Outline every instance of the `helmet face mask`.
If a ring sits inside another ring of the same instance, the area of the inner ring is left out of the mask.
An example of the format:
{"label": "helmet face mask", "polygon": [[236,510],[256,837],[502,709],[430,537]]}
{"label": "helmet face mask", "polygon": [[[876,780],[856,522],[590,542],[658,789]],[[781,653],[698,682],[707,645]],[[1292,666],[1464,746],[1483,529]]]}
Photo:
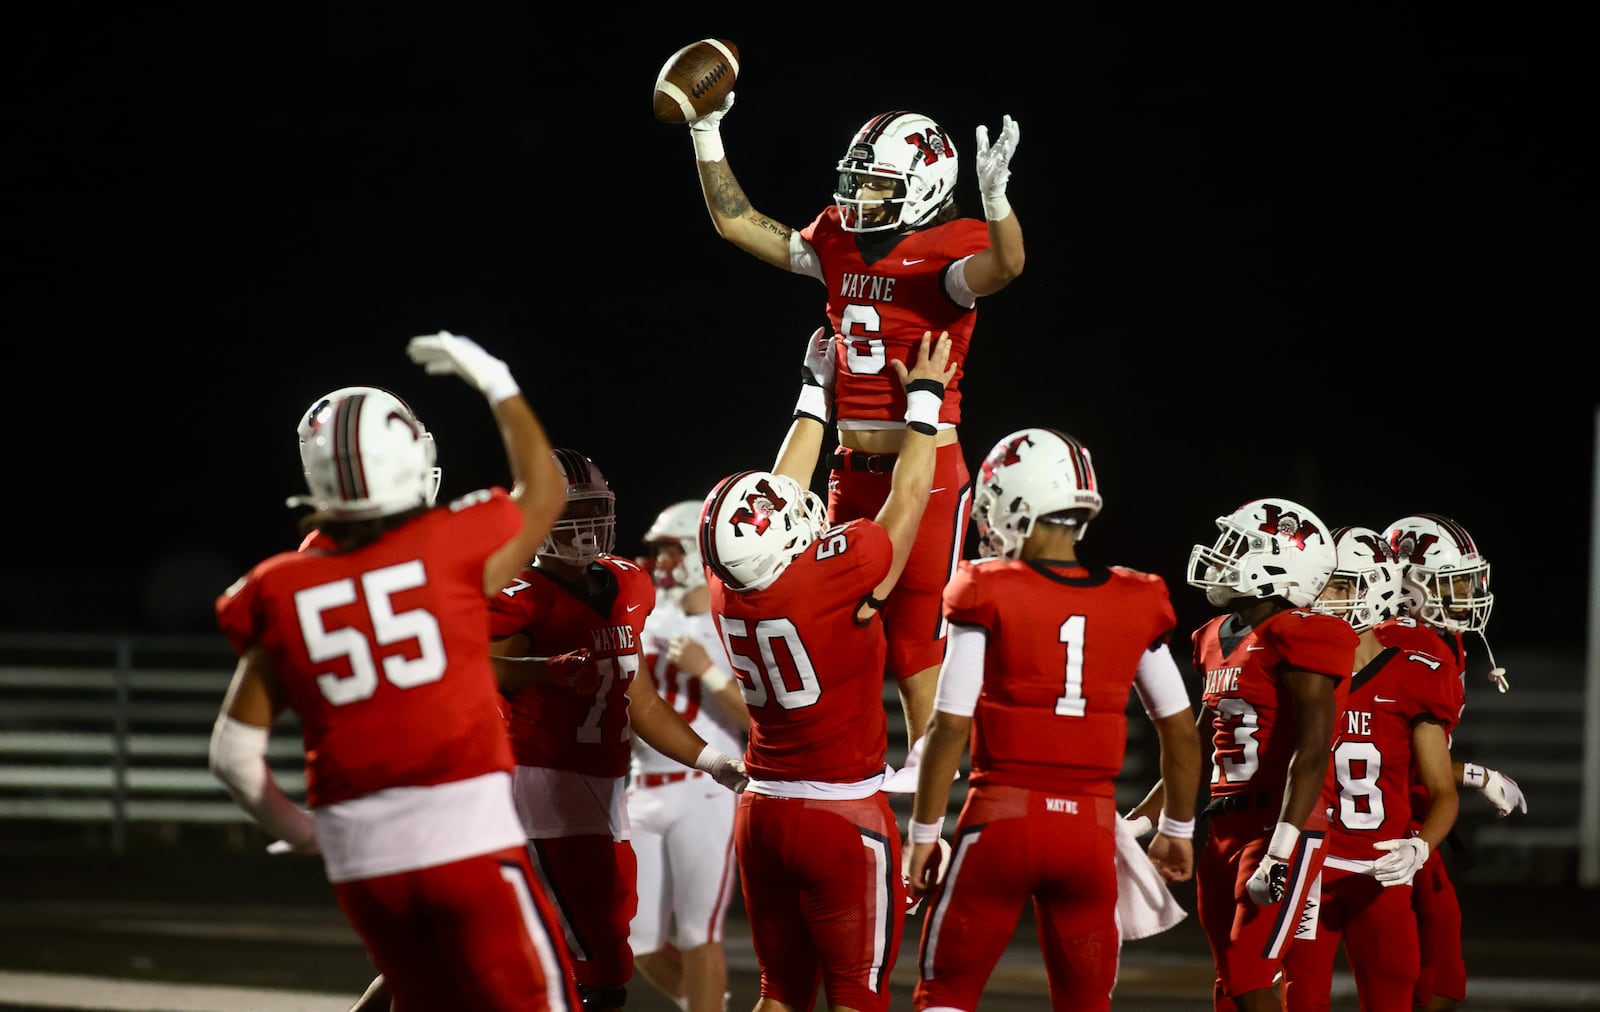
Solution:
{"label": "helmet face mask", "polygon": [[1239,598],[1258,599],[1280,597],[1295,607],[1308,607],[1322,592],[1337,566],[1337,556],[1327,527],[1307,508],[1288,499],[1264,498],[1247,503],[1230,515],[1217,518],[1219,536],[1212,546],[1195,544],[1190,555],[1188,584],[1205,590],[1210,604],[1222,607]]}
{"label": "helmet face mask", "polygon": [[432,442],[407,405],[389,392],[376,388],[352,388],[355,392],[338,392],[318,401],[302,420],[301,457],[310,496],[290,498],[290,506],[308,504],[334,520],[349,522],[376,519],[430,505],[438,487]]}
{"label": "helmet face mask", "polygon": [[1006,435],[989,451],[980,467],[972,508],[981,558],[1018,559],[1030,534],[1044,518],[1070,511],[1077,512],[1077,540],[1084,538],[1088,524],[1103,507],[1089,451],[1069,435],[1050,429],[1028,428]]}
{"label": "helmet face mask", "polygon": [[[698,543],[699,520],[703,502],[686,500],[668,506],[656,518],[642,540],[651,549],[655,559],[653,577],[659,596],[674,600],[689,591],[707,585]],[[671,557],[670,565],[663,565],[663,553]]]}
{"label": "helmet face mask", "polygon": [[536,555],[577,566],[587,565],[615,548],[615,496],[604,476],[592,460],[574,450],[557,448],[553,455],[566,480],[567,504],[562,516],[552,526]]}
{"label": "helmet face mask", "polygon": [[1337,555],[1337,567],[1320,597],[1311,605],[1312,609],[1344,619],[1359,633],[1400,613],[1406,597],[1401,573],[1383,536],[1370,528],[1348,526],[1335,530],[1332,535]]}
{"label": "helmet face mask", "polygon": [[834,197],[845,230],[862,233],[895,229],[910,230],[933,224],[953,198],[958,176],[958,154],[943,127],[925,115],[895,110],[875,116],[860,128],[836,166],[838,177]]}
{"label": "helmet face mask", "polygon": [[753,592],[767,589],[825,530],[825,508],[817,494],[801,487],[793,478],[764,471],[746,471],[727,477],[715,487],[705,501],[700,520],[699,547],[707,567],[732,591]]}
{"label": "helmet face mask", "polygon": [[1490,567],[1468,532],[1453,520],[1437,514],[1413,514],[1391,524],[1385,537],[1399,565],[1403,566],[1408,612],[1425,624],[1449,633],[1483,632],[1491,615],[1494,597],[1490,590]]}

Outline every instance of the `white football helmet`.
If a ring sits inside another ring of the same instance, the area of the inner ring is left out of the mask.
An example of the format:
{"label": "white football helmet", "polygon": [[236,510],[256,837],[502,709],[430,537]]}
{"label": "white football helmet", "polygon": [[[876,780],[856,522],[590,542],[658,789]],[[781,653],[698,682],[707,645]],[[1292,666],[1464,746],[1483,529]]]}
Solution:
{"label": "white football helmet", "polygon": [[604,476],[592,460],[575,450],[555,449],[553,455],[566,480],[566,507],[561,518],[556,521],[536,554],[576,565],[586,565],[615,547],[615,496]]}
{"label": "white football helmet", "polygon": [[302,421],[300,452],[310,495],[289,498],[289,506],[309,505],[338,521],[372,520],[430,504],[438,486],[432,442],[407,405],[396,396],[378,388],[348,388],[320,400]]}
{"label": "white football helmet", "polygon": [[1450,518],[1436,514],[1415,514],[1404,517],[1390,525],[1384,537],[1403,572],[1410,603],[1408,608],[1415,617],[1429,625],[1451,633],[1482,632],[1487,625],[1494,601],[1490,588],[1490,567],[1466,530]]}
{"label": "white football helmet", "polygon": [[349,386],[329,392],[316,399],[301,416],[298,427],[299,448],[303,469],[309,477],[310,466],[307,456],[307,447],[313,426],[321,413],[328,408],[333,400],[354,394],[373,395],[390,398],[411,417],[421,431],[429,461],[431,481],[427,502],[430,507],[435,504],[442,478],[442,469],[436,463],[437,452],[434,437],[420,421],[407,403],[396,394],[383,388],[366,386]]}
{"label": "white football helmet", "polygon": [[1369,528],[1357,526],[1346,526],[1335,530],[1332,535],[1337,555],[1337,566],[1330,581],[1348,580],[1351,596],[1341,599],[1329,598],[1329,589],[1310,608],[1345,619],[1355,631],[1362,632],[1400,613],[1405,597],[1401,572],[1383,535]]}
{"label": "white football helmet", "polygon": [[1064,511],[1085,511],[1088,516],[1062,520],[1076,523],[1078,540],[1085,536],[1087,525],[1103,507],[1089,451],[1071,436],[1047,428],[1028,428],[1011,433],[997,442],[982,461],[972,508],[972,517],[977,527],[980,556],[986,558],[1016,559],[1037,522]]}
{"label": "white football helmet", "polygon": [[1306,607],[1319,596],[1337,566],[1337,554],[1327,527],[1309,509],[1290,500],[1271,497],[1250,501],[1231,514],[1216,519],[1220,534],[1213,546],[1195,545],[1190,555],[1188,584],[1206,590],[1207,601],[1220,608],[1235,599],[1281,597],[1295,607]]}
{"label": "white football helmet", "polygon": [[763,471],[744,471],[721,480],[705,500],[700,519],[699,547],[706,564],[731,591],[752,592],[766,589],[783,573],[787,566],[817,539],[826,526],[825,508],[819,497],[790,477]]}
{"label": "white football helmet", "polygon": [[677,565],[669,570],[655,569],[653,575],[658,591],[678,595],[705,585],[706,580],[698,544],[699,522],[703,502],[694,500],[685,500],[666,507],[656,518],[642,539],[647,546],[662,542],[672,542],[680,547],[682,555]]}
{"label": "white football helmet", "polygon": [[[843,227],[850,232],[874,232],[897,228],[908,230],[932,224],[941,210],[953,199],[958,176],[958,155],[947,133],[938,123],[925,115],[906,111],[890,111],[875,116],[860,128],[837,165],[838,177],[835,196]],[[879,204],[876,198],[864,200],[859,196],[861,175],[895,181],[894,196],[884,202],[884,216],[863,215],[864,206]]]}

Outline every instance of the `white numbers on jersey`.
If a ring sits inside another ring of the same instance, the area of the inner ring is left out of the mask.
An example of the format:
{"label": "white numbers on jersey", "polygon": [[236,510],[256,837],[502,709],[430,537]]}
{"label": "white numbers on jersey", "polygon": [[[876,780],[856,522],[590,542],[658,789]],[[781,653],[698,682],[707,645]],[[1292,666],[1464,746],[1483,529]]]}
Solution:
{"label": "white numbers on jersey", "polygon": [[1083,657],[1086,616],[1075,615],[1063,622],[1059,629],[1059,640],[1066,646],[1065,681],[1064,692],[1055,702],[1054,713],[1061,716],[1082,717],[1086,714],[1086,701],[1083,695]]}
{"label": "white numbers on jersey", "polygon": [[[1373,742],[1355,740],[1341,742],[1331,754],[1339,790],[1339,821],[1345,828],[1353,830],[1370,830],[1380,828],[1385,818],[1384,796],[1378,786],[1382,763],[1382,754]],[[1362,773],[1358,778],[1354,773],[1357,763],[1362,764]]]}
{"label": "white numbers on jersey", "polygon": [[[412,639],[418,646],[418,656],[412,659],[394,653],[382,659],[383,677],[398,688],[409,689],[441,679],[447,663],[438,622],[430,612],[422,609],[394,612],[392,595],[426,586],[427,577],[420,559],[362,573],[361,586],[377,645],[387,647]],[[329,630],[324,622],[325,612],[352,604],[357,600],[355,580],[346,578],[299,591],[294,598],[302,636],[312,663],[320,664],[342,657],[347,658],[351,672],[348,677],[326,672],[316,678],[319,690],[331,704],[338,706],[370,698],[377,690],[379,676],[367,635],[352,626]]]}
{"label": "white numbers on jersey", "polygon": [[848,546],[847,536],[841,531],[830,535],[825,532],[817,550],[816,558],[820,560],[843,554]]}
{"label": "white numbers on jersey", "polygon": [[[723,643],[730,662],[738,673],[743,695],[748,707],[763,707],[772,698],[785,710],[812,706],[820,699],[821,689],[815,669],[791,621],[787,618],[759,620],[752,634],[743,620],[725,618],[722,623]],[[772,643],[776,640],[783,640],[801,683],[798,688],[791,688],[786,684],[774,654]],[[760,657],[748,657],[734,646],[736,638],[747,646],[753,638]]]}
{"label": "white numbers on jersey", "polygon": [[[607,706],[608,696],[613,685],[620,679],[625,683],[630,682],[637,672],[640,663],[636,653],[599,659],[595,662],[600,674],[600,681],[595,693],[594,701],[576,732],[576,741],[581,744],[599,744],[602,740],[601,722]],[[618,741],[628,741],[631,736],[628,723],[623,722]]]}
{"label": "white numbers on jersey", "polygon": [[1219,700],[1217,711],[1219,719],[1233,727],[1231,732],[1233,748],[1228,750],[1232,755],[1225,754],[1222,747],[1214,748],[1212,783],[1243,783],[1252,779],[1260,767],[1260,747],[1255,735],[1259,725],[1258,715],[1249,702],[1241,698],[1229,696]]}
{"label": "white numbers on jersey", "polygon": [[880,373],[886,368],[887,360],[884,344],[881,338],[870,336],[881,332],[881,319],[876,307],[869,305],[850,304],[845,306],[841,316],[841,333],[844,338],[849,371],[858,375],[868,375]]}

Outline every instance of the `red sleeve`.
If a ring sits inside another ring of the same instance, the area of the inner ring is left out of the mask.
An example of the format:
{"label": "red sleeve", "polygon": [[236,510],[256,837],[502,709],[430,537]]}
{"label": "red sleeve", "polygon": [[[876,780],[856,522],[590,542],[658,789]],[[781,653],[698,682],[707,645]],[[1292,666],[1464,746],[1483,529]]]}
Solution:
{"label": "red sleeve", "polygon": [[1281,662],[1291,669],[1308,671],[1348,680],[1354,668],[1354,657],[1360,638],[1343,618],[1296,609],[1278,613],[1267,627],[1260,630],[1264,639],[1274,647]]}

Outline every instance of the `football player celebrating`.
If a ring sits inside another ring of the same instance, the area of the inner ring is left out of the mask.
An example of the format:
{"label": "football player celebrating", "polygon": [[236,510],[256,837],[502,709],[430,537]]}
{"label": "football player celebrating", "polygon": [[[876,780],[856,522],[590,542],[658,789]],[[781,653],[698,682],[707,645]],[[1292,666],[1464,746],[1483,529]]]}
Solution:
{"label": "football player celebrating", "polygon": [[591,1012],[623,1008],[634,967],[628,929],[636,909],[636,869],[625,795],[633,738],[636,734],[684,770],[700,770],[731,791],[743,790],[745,778],[738,760],[707,744],[657,692],[650,678],[636,678],[642,662],[642,629],[655,600],[651,577],[632,561],[612,553],[615,540],[614,494],[594,461],[572,449],[558,449],[553,453],[566,489],[566,507],[528,565],[493,600],[489,625],[500,688],[510,700],[516,805],[537,869],[564,924],[580,995]]}
{"label": "football player celebrating", "polygon": [[[1196,544],[1190,555],[1188,583],[1205,591],[1209,603],[1228,610],[1193,632],[1193,666],[1202,680],[1201,726],[1211,728],[1213,744],[1207,838],[1197,868],[1197,909],[1216,964],[1214,1006],[1256,1012],[1279,1008],[1272,984],[1322,863],[1326,815],[1319,803],[1336,718],[1344,710],[1358,637],[1346,622],[1307,609],[1323,590],[1336,567],[1337,556],[1327,527],[1308,508],[1285,498],[1261,498],[1215,520],[1221,534],[1211,546]],[[1164,797],[1160,782],[1134,813],[1145,814]]]}
{"label": "football player celebrating", "polygon": [[[1406,600],[1404,613],[1379,624],[1375,631],[1381,643],[1435,655],[1446,662],[1440,673],[1454,697],[1457,722],[1465,706],[1465,633],[1475,632],[1483,641],[1490,665],[1489,678],[1501,693],[1509,689],[1504,670],[1496,665],[1484,632],[1494,603],[1490,587],[1490,567],[1465,527],[1441,514],[1419,513],[1400,518],[1388,527],[1384,536],[1398,564],[1402,566]],[[1461,948],[1461,912],[1459,900],[1443,857],[1434,852],[1413,883],[1412,897],[1421,943],[1421,967],[1413,997],[1414,1005],[1429,1012],[1447,1012],[1465,998],[1466,970]],[[1517,808],[1526,813],[1526,803],[1516,782],[1502,773],[1476,764],[1456,762],[1453,766],[1457,784],[1474,789],[1504,817]],[[1413,788],[1413,830],[1428,808],[1429,797]]]}
{"label": "football player celebrating", "polygon": [[[548,439],[505,364],[468,339],[443,333],[411,340],[407,353],[431,374],[459,374],[483,392],[498,422],[516,487],[478,491],[442,509],[428,505],[437,487],[431,446],[408,407],[383,391],[336,392],[309,415],[302,449],[309,494],[289,501],[315,508],[309,520],[325,543],[275,555],[255,567],[217,600],[218,623],[241,658],[211,739],[210,766],[237,803],[276,838],[303,852],[320,851],[340,907],[363,940],[396,1004],[409,1008],[571,1009],[568,956],[529,862],[510,796],[511,753],[499,722],[487,642],[488,598],[494,595],[548,530],[562,503],[561,478],[550,462]],[[300,715],[306,749],[308,816],[284,796],[264,761],[271,725],[286,707]],[[435,928],[443,921],[457,927],[443,936]]]}
{"label": "football player celebrating", "polygon": [[[886,639],[876,610],[900,576],[917,531],[933,477],[939,401],[954,370],[950,335],[924,336],[911,367],[897,360],[891,365],[908,392],[905,442],[894,464],[890,493],[878,515],[827,528],[819,498],[808,489],[825,431],[817,416],[797,411],[773,471],[741,471],[722,480],[704,501],[699,546],[707,567],[713,615],[730,663],[740,681],[752,720],[745,760],[751,778],[736,815],[735,838],[745,905],[761,970],[760,1012],[813,1008],[820,978],[829,1008],[882,1012],[889,1007],[889,981],[903,930],[904,890],[899,878],[900,833],[883,792],[888,740],[882,690]],[[819,355],[818,332],[808,344],[808,367]]]}
{"label": "football player celebrating", "polygon": [[923,926],[915,1008],[974,1009],[1025,905],[1032,900],[1055,1008],[1108,1008],[1119,965],[1117,832],[1135,833],[1119,825],[1114,786],[1126,750],[1128,693],[1135,688],[1160,738],[1160,767],[1169,789],[1149,853],[1167,882],[1191,878],[1194,813],[1201,762],[1198,734],[1185,686],[1167,645],[1177,619],[1162,578],[1119,567],[1088,566],[1078,560],[1078,544],[1103,505],[1088,450],[1070,435],[1034,427],[1004,436],[982,463],[973,510],[982,559],[961,562],[943,597],[952,632],[921,760],[904,869],[909,891],[919,897],[934,885],[951,780],[971,736],[971,786],[954,836],[952,867]]}
{"label": "football player celebrating", "polygon": [[[639,973],[689,1012],[722,1012],[728,981],[722,931],[736,876],[732,845],[736,800],[698,771],[689,771],[635,736],[627,805],[637,866],[638,909],[630,925],[630,944]],[[706,741],[727,754],[742,754],[750,717],[738,683],[728,673],[728,662],[710,613],[709,591],[697,543],[701,501],[685,499],[662,510],[643,537],[651,555],[657,603],[642,629],[646,668],[659,693]]]}
{"label": "football player celebrating", "polygon": [[731,92],[720,108],[689,123],[702,192],[716,233],[758,259],[823,283],[838,371],[834,400],[838,445],[830,457],[828,521],[835,524],[875,516],[889,495],[894,458],[901,448],[906,399],[893,369],[913,364],[924,332],[950,334],[953,374],[935,422],[938,450],[929,504],[905,571],[880,612],[889,641],[888,670],[899,682],[910,745],[923,734],[947,634],[939,597],[964,548],[971,482],[957,436],[962,407],[959,385],[975,323],[977,300],[1003,289],[1022,272],[1025,256],[1022,231],[1005,194],[1021,128],[1007,115],[993,145],[985,125],[976,129],[976,167],[986,221],[962,217],[954,198],[959,163],[955,145],[943,126],[921,113],[894,110],[871,117],[854,136],[837,164],[838,181],[833,201],[805,228],[794,229],[754,209],[726,159],[719,126],[735,100]]}
{"label": "football player celebrating", "polygon": [[[1360,636],[1346,710],[1336,730],[1322,801],[1330,814],[1316,934],[1294,939],[1284,960],[1284,1005],[1289,1012],[1324,1012],[1330,1008],[1335,957],[1342,941],[1362,1008],[1371,1012],[1409,1012],[1421,960],[1411,904],[1411,881],[1453,826],[1458,805],[1448,742],[1458,711],[1441,670],[1448,674],[1447,662],[1431,655],[1381,645],[1373,626],[1396,615],[1404,599],[1400,572],[1382,535],[1365,527],[1344,527],[1333,533],[1339,564],[1313,610],[1344,618]],[[1425,817],[1413,819],[1411,796],[1413,772],[1429,801]]]}

